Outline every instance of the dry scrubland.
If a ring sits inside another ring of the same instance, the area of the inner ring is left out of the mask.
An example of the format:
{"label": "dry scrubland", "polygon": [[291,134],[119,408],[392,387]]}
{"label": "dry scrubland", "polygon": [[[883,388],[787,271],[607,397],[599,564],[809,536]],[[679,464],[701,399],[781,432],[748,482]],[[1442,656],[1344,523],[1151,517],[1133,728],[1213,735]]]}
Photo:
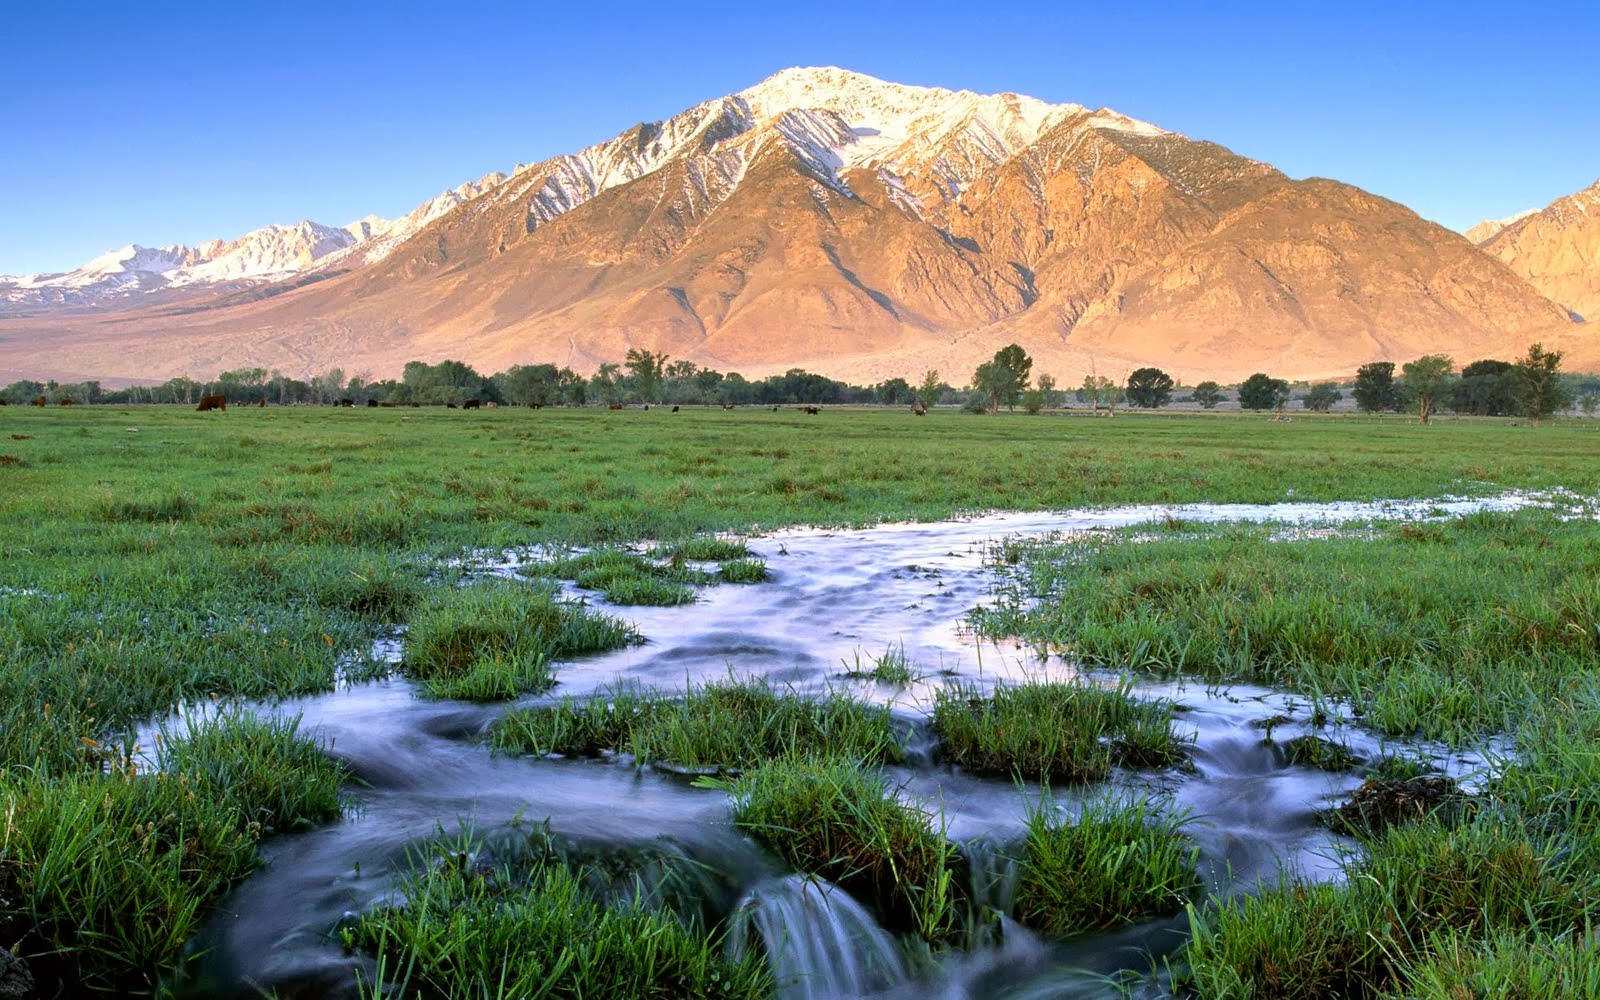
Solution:
{"label": "dry scrubland", "polygon": [[[167,737],[164,771],[131,763],[128,729],[190,699],[252,701],[330,689],[390,670],[366,655],[379,628],[410,626],[402,671],[424,696],[494,700],[548,688],[562,658],[639,640],[622,622],[560,601],[542,580],[461,586],[449,561],[468,549],[555,541],[599,548],[545,569],[627,603],[675,603],[710,583],[758,585],[766,570],[740,547],[707,537],[801,523],[865,523],[999,508],[1421,497],[1527,488],[1600,492],[1600,430],[1567,421],[1536,429],[1478,420],[1421,427],[1402,419],[1127,414],[1115,420],[862,411],[501,411],[113,408],[0,410],[0,940],[18,943],[46,991],[140,993],[182,980],[183,946],[210,905],[253,868],[261,839],[340,820],[350,781],[310,733],[242,707]],[[1357,815],[1343,827],[1359,845],[1345,884],[1265,886],[1246,900],[1204,900],[1184,824],[1156,799],[1110,797],[1069,824],[1042,803],[1018,852],[1022,874],[1013,916],[1048,935],[1072,936],[1189,908],[1194,943],[1170,965],[1176,987],[1209,997],[1600,996],[1600,965],[1587,935],[1600,907],[1600,685],[1600,532],[1593,521],[1528,510],[1282,541],[1252,526],[1201,527],[1170,518],[1132,534],[1001,547],[1003,599],[975,624],[1125,676],[1122,685],[1023,686],[988,697],[952,685],[930,720],[948,764],[1033,784],[1098,782],[1119,769],[1180,767],[1186,749],[1170,728],[1172,706],[1135,697],[1130,679],[1175,673],[1259,681],[1349,709],[1376,731],[1465,743],[1504,733],[1517,753],[1472,797],[1447,789],[1427,808]],[[875,768],[902,754],[886,712],[841,696],[818,703],[732,679],[682,696],[619,686],[600,698],[516,709],[494,727],[483,753],[630,751],[637,760],[743,773],[705,779],[705,795],[730,794],[730,819],[793,866],[846,885],[922,958],[985,941],[986,902],[963,895],[959,859],[931,816],[887,786]],[[535,832],[493,863],[445,837],[404,884],[403,900],[343,928],[346,945],[373,955],[375,974],[427,996],[517,995],[547,981],[565,996],[766,995],[773,985],[758,953],[722,947],[737,923],[682,885],[602,872]],[[1442,788],[1423,764],[1393,759],[1371,764],[1376,789]],[[1347,767],[1335,741],[1306,744],[1307,759]],[[888,684],[907,669],[888,653],[873,669]],[[652,560],[619,548],[644,539],[664,544]]]}

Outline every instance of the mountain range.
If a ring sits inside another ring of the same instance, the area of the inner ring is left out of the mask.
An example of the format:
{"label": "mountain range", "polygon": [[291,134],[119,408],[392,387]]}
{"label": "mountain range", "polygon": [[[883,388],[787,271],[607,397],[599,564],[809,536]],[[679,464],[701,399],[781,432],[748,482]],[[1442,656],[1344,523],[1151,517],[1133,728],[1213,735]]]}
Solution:
{"label": "mountain range", "polygon": [[795,69],[571,154],[487,175],[428,201],[402,219],[267,227],[230,242],[112,251],[67,274],[0,278],[0,377],[157,378],[260,365],[300,376],[335,366],[384,378],[412,359],[460,358],[486,370],[545,360],[588,371],[636,346],[752,377],[797,366],[858,382],[937,369],[958,383],[1006,342],[1022,343],[1040,371],[1068,381],[1154,363],[1182,379],[1236,380],[1258,369],[1293,378],[1344,376],[1364,362],[1444,351],[1462,359],[1518,356],[1533,339],[1569,353],[1569,366],[1600,363],[1600,335],[1580,318],[1599,315],[1600,190],[1593,188],[1526,217],[1473,228],[1473,240],[1425,220],[1396,203],[1331,179],[1292,180],[1272,166],[1103,108],[894,84],[837,68]]}

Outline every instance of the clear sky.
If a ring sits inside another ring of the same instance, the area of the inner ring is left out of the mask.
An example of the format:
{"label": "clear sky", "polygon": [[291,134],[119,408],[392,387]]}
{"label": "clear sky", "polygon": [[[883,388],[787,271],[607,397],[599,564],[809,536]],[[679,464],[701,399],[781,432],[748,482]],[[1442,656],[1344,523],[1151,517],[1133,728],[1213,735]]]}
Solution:
{"label": "clear sky", "polygon": [[391,217],[464,180],[581,147],[748,85],[790,65],[837,65],[902,83],[1029,94],[1049,101],[1104,106],[1272,163],[1295,177],[1327,175],[1397,200],[1452,229],[1537,206],[1590,185],[1600,171],[1600,2],[1278,2],[914,3],[661,3],[635,8],[616,3],[374,3],[351,0],[148,4],[85,0],[0,0],[0,274],[65,270],[117,245],[191,243],[306,218],[337,226],[369,213]]}

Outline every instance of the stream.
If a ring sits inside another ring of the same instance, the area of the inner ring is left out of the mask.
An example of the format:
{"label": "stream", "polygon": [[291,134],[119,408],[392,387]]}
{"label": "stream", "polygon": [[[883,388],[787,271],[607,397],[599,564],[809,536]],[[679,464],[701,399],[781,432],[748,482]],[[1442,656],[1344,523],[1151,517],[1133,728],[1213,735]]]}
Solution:
{"label": "stream", "polygon": [[[271,706],[325,740],[360,781],[349,786],[354,805],[337,824],[266,842],[263,866],[217,907],[194,946],[205,953],[184,997],[351,997],[365,957],[344,953],[335,931],[340,921],[387,897],[410,849],[440,832],[548,821],[554,834],[591,844],[647,846],[664,842],[715,867],[740,887],[737,914],[765,944],[785,1000],[871,995],[886,998],[1030,998],[1118,996],[1104,976],[1148,972],[1183,942],[1188,928],[1183,916],[1065,941],[1049,941],[1007,922],[992,946],[946,956],[936,968],[911,968],[894,940],[845,893],[798,877],[732,825],[725,793],[623,760],[554,760],[491,754],[482,736],[508,706],[422,701],[404,679],[394,678]],[[519,705],[583,695],[623,678],[678,691],[687,683],[759,675],[808,695],[838,688],[886,704],[917,733],[938,687],[954,676],[971,683],[1070,678],[1072,665],[1013,643],[980,641],[962,626],[969,610],[992,600],[998,579],[985,554],[1000,539],[1125,527],[1174,515],[1187,521],[1267,521],[1288,526],[1438,516],[1543,503],[1548,497],[1510,494],[1488,499],[1377,503],[1163,506],[985,516],[854,530],[792,529],[749,540],[750,549],[768,562],[768,583],[707,587],[686,607],[614,607],[586,592],[590,603],[636,624],[646,643],[558,665],[556,689]],[[1136,696],[1170,698],[1182,707],[1173,724],[1193,739],[1192,769],[1117,773],[1108,784],[1054,790],[1060,806],[1119,787],[1162,791],[1196,816],[1187,829],[1198,845],[1206,893],[1241,893],[1288,870],[1308,878],[1338,878],[1338,855],[1352,843],[1327,832],[1316,816],[1361,784],[1358,773],[1333,774],[1286,763],[1282,742],[1309,731],[1307,699],[1255,687],[1152,681],[1137,684]],[[985,895],[1004,897],[1011,876],[993,848],[1019,838],[1036,793],[937,764],[913,745],[907,766],[888,769],[893,782],[942,813],[948,837],[962,846]],[[1485,759],[1435,745],[1387,743],[1347,721],[1336,736],[1364,759],[1403,748],[1456,775],[1480,772]],[[902,647],[917,679],[903,689],[843,676],[893,647]],[[532,554],[513,551],[473,557],[472,570],[513,576]],[[1265,741],[1261,721],[1276,714],[1293,716]],[[387,640],[376,653],[397,660],[400,640]],[[1159,977],[1145,980],[1150,995],[1161,995]]]}

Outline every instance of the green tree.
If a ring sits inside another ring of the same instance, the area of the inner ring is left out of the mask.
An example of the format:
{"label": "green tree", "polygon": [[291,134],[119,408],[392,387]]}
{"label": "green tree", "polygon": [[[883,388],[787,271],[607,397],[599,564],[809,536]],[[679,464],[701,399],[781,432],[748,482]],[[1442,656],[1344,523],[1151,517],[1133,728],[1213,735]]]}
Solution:
{"label": "green tree", "polygon": [[599,402],[610,404],[620,403],[622,399],[621,367],[615,363],[608,362],[600,365],[589,381],[590,396]]}
{"label": "green tree", "polygon": [[1362,366],[1358,369],[1353,391],[1358,409],[1367,414],[1399,409],[1400,397],[1394,376],[1395,365],[1391,362],[1373,362]]}
{"label": "green tree", "polygon": [[1143,367],[1132,372],[1127,379],[1126,397],[1130,405],[1147,408],[1158,408],[1166,406],[1170,399],[1174,383],[1173,379],[1165,372],[1155,367]]}
{"label": "green tree", "polygon": [[1114,412],[1116,405],[1123,399],[1123,391],[1110,378],[1091,374],[1086,376],[1083,383],[1075,393],[1077,401],[1090,403],[1093,409],[1098,411],[1101,405],[1105,404]]}
{"label": "green tree", "polygon": [[625,355],[624,365],[630,373],[635,391],[644,403],[659,402],[661,384],[667,359],[666,352],[656,353],[630,348]]}
{"label": "green tree", "polygon": [[1192,399],[1204,409],[1214,409],[1223,398],[1219,384],[1211,380],[1205,380],[1196,385],[1192,394]]}
{"label": "green tree", "polygon": [[1530,346],[1526,355],[1516,363],[1516,395],[1519,411],[1523,415],[1532,419],[1536,425],[1569,403],[1569,395],[1559,376],[1562,352],[1545,352],[1539,342]]}
{"label": "green tree", "polygon": [[1448,391],[1454,369],[1453,359],[1443,354],[1425,355],[1402,366],[1403,381],[1407,394],[1415,400],[1418,406],[1419,422],[1424,424],[1428,423],[1436,405],[1437,400]]}
{"label": "green tree", "polygon": [[1019,345],[1012,343],[998,350],[992,360],[980,366],[974,374],[973,383],[976,388],[988,396],[990,412],[996,411],[1001,403],[1014,409],[1031,376],[1032,360]]}
{"label": "green tree", "polygon": [[1327,413],[1335,403],[1343,398],[1343,394],[1334,383],[1319,383],[1312,385],[1307,395],[1302,402],[1305,409],[1317,412]]}
{"label": "green tree", "polygon": [[1462,368],[1459,379],[1451,386],[1448,398],[1449,408],[1457,412],[1481,416],[1507,416],[1517,411],[1515,367],[1512,363],[1484,358]]}
{"label": "green tree", "polygon": [[1060,394],[1057,390],[1057,380],[1049,374],[1040,374],[1036,379],[1036,384],[1043,397],[1043,407],[1052,408],[1060,406]]}
{"label": "green tree", "polygon": [[930,369],[925,372],[918,390],[918,397],[923,406],[930,409],[938,403],[941,396],[943,388],[938,370]]}
{"label": "green tree", "polygon": [[1600,394],[1593,392],[1587,392],[1578,397],[1578,404],[1585,416],[1593,417],[1600,405]]}
{"label": "green tree", "polygon": [[915,392],[907,380],[903,378],[896,377],[882,382],[873,389],[877,402],[884,405],[899,405],[911,402],[915,397]]}
{"label": "green tree", "polygon": [[1031,415],[1036,415],[1042,410],[1045,404],[1044,393],[1037,389],[1031,389],[1021,393],[1021,402],[1025,412]]}
{"label": "green tree", "polygon": [[1259,411],[1271,409],[1275,410],[1280,408],[1290,399],[1290,388],[1286,380],[1272,378],[1264,373],[1253,374],[1240,385],[1238,395],[1241,408]]}

